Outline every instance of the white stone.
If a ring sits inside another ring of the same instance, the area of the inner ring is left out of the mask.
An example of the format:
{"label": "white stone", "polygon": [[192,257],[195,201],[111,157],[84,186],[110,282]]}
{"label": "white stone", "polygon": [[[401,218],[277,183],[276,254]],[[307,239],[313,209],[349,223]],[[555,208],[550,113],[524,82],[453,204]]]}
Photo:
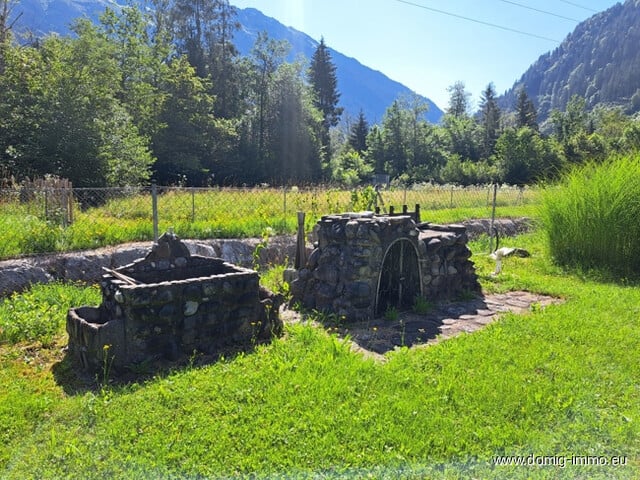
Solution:
{"label": "white stone", "polygon": [[197,311],[199,307],[199,306],[198,302],[192,301],[188,301],[184,303],[183,312],[185,316],[189,316],[194,315]]}

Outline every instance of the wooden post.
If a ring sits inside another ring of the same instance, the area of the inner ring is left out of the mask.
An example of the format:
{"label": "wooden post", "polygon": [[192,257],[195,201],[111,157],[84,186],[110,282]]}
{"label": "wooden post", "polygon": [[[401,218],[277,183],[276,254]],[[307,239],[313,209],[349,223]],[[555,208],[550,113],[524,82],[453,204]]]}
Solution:
{"label": "wooden post", "polygon": [[68,196],[68,190],[65,185],[59,190],[60,194],[59,201],[59,208],[62,216],[61,220],[63,228],[66,228],[68,225],[68,205],[69,201]]}
{"label": "wooden post", "polygon": [[287,229],[286,228],[287,218],[287,192],[286,194],[287,187],[283,185],[283,228]]}
{"label": "wooden post", "polygon": [[195,221],[195,187],[192,187],[191,190],[191,195],[192,211],[191,222],[194,223]]}
{"label": "wooden post", "polygon": [[68,207],[69,217],[69,224],[72,224],[74,220],[74,214],[73,210],[74,198],[73,187],[72,182],[69,182],[69,191],[70,191]]}
{"label": "wooden post", "polygon": [[300,270],[302,268],[306,265],[306,245],[304,228],[305,218],[305,213],[298,211],[297,214],[298,223],[297,236],[296,254],[295,259],[294,266],[296,270]]}
{"label": "wooden post", "polygon": [[394,206],[389,206],[389,214],[390,216],[394,214]]}
{"label": "wooden post", "polygon": [[420,205],[418,202],[415,206],[415,221],[416,223],[420,223],[421,222],[420,215]]}

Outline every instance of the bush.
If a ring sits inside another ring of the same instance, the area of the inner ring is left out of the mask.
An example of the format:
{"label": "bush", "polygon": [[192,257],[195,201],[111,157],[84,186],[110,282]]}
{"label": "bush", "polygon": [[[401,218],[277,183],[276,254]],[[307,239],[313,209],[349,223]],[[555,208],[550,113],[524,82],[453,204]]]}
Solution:
{"label": "bush", "polygon": [[548,237],[551,253],[557,263],[589,270],[595,270],[625,278],[638,278],[640,271],[640,221],[640,155],[620,158],[613,158],[601,164],[591,163],[575,169],[566,175],[558,185],[544,190],[543,195],[542,217]]}

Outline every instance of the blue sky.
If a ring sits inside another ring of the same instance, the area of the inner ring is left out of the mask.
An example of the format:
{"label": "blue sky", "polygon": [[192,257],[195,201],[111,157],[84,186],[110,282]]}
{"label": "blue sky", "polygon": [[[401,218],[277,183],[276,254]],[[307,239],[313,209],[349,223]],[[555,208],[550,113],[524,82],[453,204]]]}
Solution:
{"label": "blue sky", "polygon": [[[552,50],[583,20],[618,3],[613,0],[383,0],[230,0],[231,4],[241,8],[252,7],[318,40],[322,36],[328,46],[363,63],[431,99],[443,110],[447,107],[449,95],[446,89],[456,81],[464,82],[475,110],[481,93],[491,81],[499,94],[509,88],[540,55]],[[526,33],[517,33],[506,28]]]}

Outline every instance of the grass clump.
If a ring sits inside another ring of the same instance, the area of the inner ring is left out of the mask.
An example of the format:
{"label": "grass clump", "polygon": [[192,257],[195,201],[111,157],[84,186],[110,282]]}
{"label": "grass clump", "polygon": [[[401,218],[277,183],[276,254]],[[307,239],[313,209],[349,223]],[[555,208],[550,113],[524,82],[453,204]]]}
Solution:
{"label": "grass clump", "polygon": [[420,296],[416,296],[414,299],[414,303],[412,308],[415,313],[420,314],[425,314],[429,312],[433,308],[433,304],[427,298]]}
{"label": "grass clump", "polygon": [[14,344],[20,342],[39,342],[44,345],[50,344],[53,338],[63,327],[67,311],[70,307],[88,304],[97,304],[101,300],[98,286],[82,288],[61,283],[53,283],[48,285],[36,284],[29,291],[21,293],[15,293],[9,298],[3,300],[0,304],[0,343],[7,342]]}
{"label": "grass clump", "polygon": [[637,278],[640,271],[640,222],[640,155],[611,159],[601,164],[590,163],[575,169],[565,176],[559,185],[547,188],[543,193],[542,218],[548,237],[551,255],[559,264],[578,268],[586,271],[595,270],[623,278]]}

